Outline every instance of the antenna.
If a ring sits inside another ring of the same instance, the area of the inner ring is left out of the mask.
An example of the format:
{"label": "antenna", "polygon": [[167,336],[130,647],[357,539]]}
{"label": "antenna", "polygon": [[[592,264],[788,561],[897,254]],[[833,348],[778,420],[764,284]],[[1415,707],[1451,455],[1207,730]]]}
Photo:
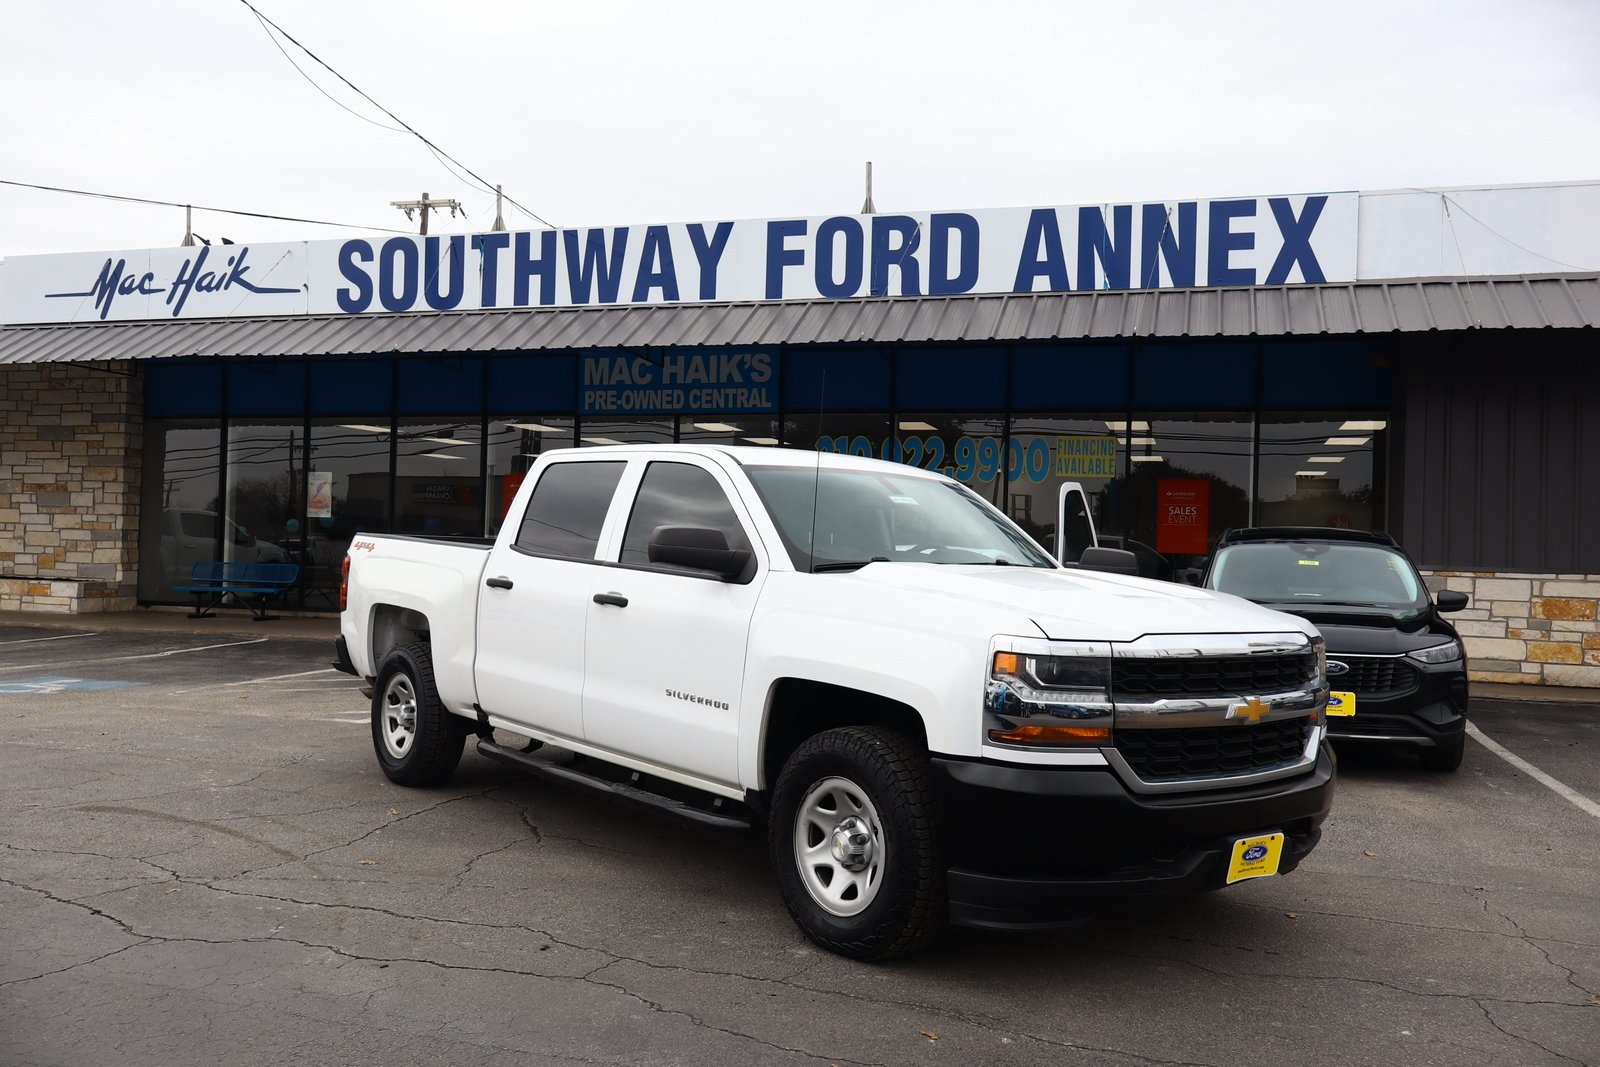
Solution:
{"label": "antenna", "polygon": [[815,451],[813,510],[808,549],[809,571],[814,574],[816,566],[816,552],[818,503],[820,494],[821,442],[824,438],[822,431],[826,407],[826,382],[827,370],[825,366],[822,373],[819,401],[817,440]]}
{"label": "antenna", "polygon": [[866,161],[866,195],[861,214],[871,215],[876,213],[872,195],[872,161]]}

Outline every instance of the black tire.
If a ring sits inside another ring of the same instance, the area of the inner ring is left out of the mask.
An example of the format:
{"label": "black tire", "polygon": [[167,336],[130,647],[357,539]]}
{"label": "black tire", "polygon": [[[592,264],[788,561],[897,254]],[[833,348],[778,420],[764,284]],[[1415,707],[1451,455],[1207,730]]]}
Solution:
{"label": "black tire", "polygon": [[[911,952],[938,939],[948,920],[940,824],[925,750],[903,735],[878,727],[847,727],[825,731],[806,740],[787,760],[774,789],[768,828],[769,854],[787,907],[803,933],[827,950],[860,960],[881,960]],[[822,849],[843,833],[847,845],[870,852],[819,855],[820,863],[805,868],[797,854],[797,840]],[[852,893],[851,882],[862,886],[853,899],[836,899],[830,909],[814,892],[826,895],[838,877],[842,895]],[[871,842],[851,844],[851,833],[870,827]],[[836,826],[831,835],[814,817],[820,813]],[[825,811],[830,796],[844,799]],[[859,872],[848,869],[847,863],[865,864]],[[814,816],[802,825],[802,808]],[[832,872],[823,886],[823,871]]]}
{"label": "black tire", "polygon": [[1421,750],[1419,756],[1422,767],[1427,770],[1444,773],[1455,772],[1462,765],[1465,746],[1465,736],[1463,732],[1450,739],[1441,741],[1434,747]]}
{"label": "black tire", "polygon": [[[465,736],[461,720],[445,710],[437,694],[429,647],[416,642],[393,649],[378,672],[371,710],[371,727],[375,752],[385,775],[395,783],[415,787],[442,785],[451,779],[461,757]],[[404,726],[409,705],[410,728]]]}

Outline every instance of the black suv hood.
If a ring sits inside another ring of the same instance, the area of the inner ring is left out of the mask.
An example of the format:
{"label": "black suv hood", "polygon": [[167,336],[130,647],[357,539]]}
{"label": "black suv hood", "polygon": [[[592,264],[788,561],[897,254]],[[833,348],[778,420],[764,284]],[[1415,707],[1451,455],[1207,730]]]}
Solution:
{"label": "black suv hood", "polygon": [[1324,636],[1328,655],[1347,654],[1393,655],[1439,644],[1457,636],[1453,627],[1439,619],[1432,609],[1416,617],[1402,619],[1380,609],[1365,612],[1358,609],[1320,609],[1304,606],[1271,603],[1266,606],[1298,615],[1312,622]]}

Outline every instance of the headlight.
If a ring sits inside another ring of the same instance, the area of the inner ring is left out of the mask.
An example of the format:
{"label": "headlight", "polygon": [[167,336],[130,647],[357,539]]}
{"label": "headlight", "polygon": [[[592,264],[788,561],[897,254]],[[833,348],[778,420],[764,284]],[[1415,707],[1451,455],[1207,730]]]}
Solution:
{"label": "headlight", "polygon": [[1450,641],[1443,644],[1432,646],[1407,653],[1408,658],[1427,664],[1439,664],[1453,662],[1459,660],[1463,657],[1463,650],[1460,641]]}
{"label": "headlight", "polygon": [[1110,697],[1110,647],[1084,646],[1081,654],[1064,655],[1044,652],[1000,650],[993,652],[985,696],[985,739],[992,743],[1030,746],[1101,746],[1111,742],[1113,708]]}

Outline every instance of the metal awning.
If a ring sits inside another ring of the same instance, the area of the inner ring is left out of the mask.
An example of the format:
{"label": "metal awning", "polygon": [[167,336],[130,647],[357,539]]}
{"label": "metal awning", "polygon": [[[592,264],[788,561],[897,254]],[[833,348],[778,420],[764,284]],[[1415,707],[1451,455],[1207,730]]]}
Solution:
{"label": "metal awning", "polygon": [[248,356],[283,357],[385,355],[408,353],[489,354],[559,349],[888,342],[983,342],[1343,335],[1486,329],[1593,328],[1600,324],[1600,273],[1533,277],[1461,278],[1227,289],[1185,289],[607,307],[545,308],[390,314],[0,326],[0,363]]}

